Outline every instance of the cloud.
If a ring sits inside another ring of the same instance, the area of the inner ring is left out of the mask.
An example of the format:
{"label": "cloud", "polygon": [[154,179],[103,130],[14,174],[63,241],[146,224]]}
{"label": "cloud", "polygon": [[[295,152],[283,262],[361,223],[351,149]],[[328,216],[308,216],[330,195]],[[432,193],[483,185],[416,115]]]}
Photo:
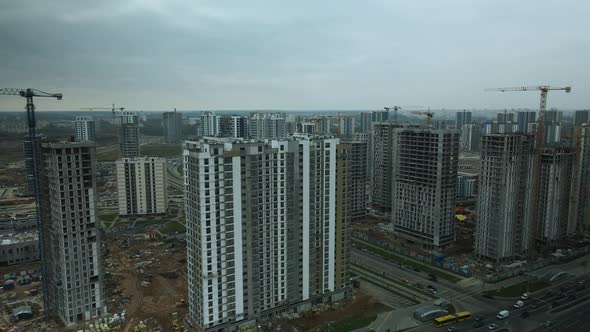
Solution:
{"label": "cloud", "polygon": [[[70,1],[44,2],[21,1],[0,3],[0,87],[30,87],[64,92],[64,102],[47,105],[46,109],[75,109],[89,105],[119,103],[131,109],[161,109],[175,107],[182,109],[265,108],[300,109],[372,109],[387,104],[416,104],[437,107],[536,107],[537,97],[530,94],[492,94],[483,92],[484,87],[538,84],[573,85],[572,95],[550,95],[550,106],[566,108],[587,108],[586,92],[590,87],[587,62],[590,49],[587,33],[590,27],[585,17],[590,5],[576,1],[470,1],[466,0],[432,1],[279,1],[154,1]],[[0,98],[0,111],[20,109],[22,102]]]}

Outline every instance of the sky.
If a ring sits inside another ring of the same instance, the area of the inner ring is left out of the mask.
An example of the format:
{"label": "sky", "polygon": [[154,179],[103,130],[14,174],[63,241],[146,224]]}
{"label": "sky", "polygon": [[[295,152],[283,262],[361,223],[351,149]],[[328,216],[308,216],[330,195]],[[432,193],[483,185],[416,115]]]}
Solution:
{"label": "sky", "polygon": [[[572,94],[554,91],[549,94],[548,106],[563,109],[590,108],[590,19],[590,1],[556,0],[405,0],[244,1],[116,0],[89,1],[69,0],[0,1],[0,88],[32,88],[65,94],[62,101],[37,98],[38,110],[78,110],[84,107],[107,106],[111,104],[136,110],[271,109],[275,110],[378,109],[387,106],[471,109],[537,108],[539,101],[538,92],[483,92],[485,88],[530,85],[572,86]],[[24,108],[24,99],[0,95],[0,111],[18,111]]]}

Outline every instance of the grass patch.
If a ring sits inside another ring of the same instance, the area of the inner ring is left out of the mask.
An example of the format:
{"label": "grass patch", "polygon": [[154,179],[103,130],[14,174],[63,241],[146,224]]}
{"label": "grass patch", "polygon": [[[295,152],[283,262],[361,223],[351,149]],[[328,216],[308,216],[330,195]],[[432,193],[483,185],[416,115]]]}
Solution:
{"label": "grass patch", "polygon": [[118,214],[119,213],[110,213],[106,214],[98,215],[98,217],[102,220],[106,222],[110,222],[111,223],[117,218]]}
{"label": "grass patch", "polygon": [[524,292],[533,292],[544,288],[550,286],[550,283],[543,281],[535,281],[529,282],[526,281],[495,290],[491,290],[483,292],[483,295],[505,297],[517,297],[521,296]]}
{"label": "grass patch", "polygon": [[115,161],[119,158],[119,152],[118,148],[113,150],[104,151],[100,152],[97,152],[96,157],[98,162]]}
{"label": "grass patch", "polygon": [[177,170],[178,174],[182,175],[184,170],[184,166],[182,162],[177,168]]}
{"label": "grass patch", "polygon": [[374,314],[369,316],[365,316],[360,314],[347,319],[341,320],[331,324],[331,328],[326,327],[321,330],[326,332],[330,331],[343,332],[351,331],[365,327],[372,323],[378,316]]}
{"label": "grass patch", "polygon": [[150,145],[142,145],[140,148],[140,156],[150,156],[157,157],[172,158],[181,157],[182,153],[182,145],[154,144]]}
{"label": "grass patch", "polygon": [[135,225],[148,225],[163,224],[167,222],[168,221],[167,219],[153,218],[143,218],[137,220]]}
{"label": "grass patch", "polygon": [[419,263],[415,261],[403,258],[403,257],[397,254],[394,254],[388,250],[376,248],[371,245],[366,245],[363,240],[353,239],[353,243],[356,248],[362,249],[366,249],[366,250],[384,258],[385,259],[390,261],[394,261],[402,265],[406,265],[424,272],[431,274],[449,281],[455,283],[461,280],[460,278],[448,273],[446,273],[437,269],[433,268],[425,263]]}
{"label": "grass patch", "polygon": [[177,232],[182,232],[186,230],[185,226],[179,222],[177,221],[170,221],[160,229],[161,232],[167,234],[171,234]]}

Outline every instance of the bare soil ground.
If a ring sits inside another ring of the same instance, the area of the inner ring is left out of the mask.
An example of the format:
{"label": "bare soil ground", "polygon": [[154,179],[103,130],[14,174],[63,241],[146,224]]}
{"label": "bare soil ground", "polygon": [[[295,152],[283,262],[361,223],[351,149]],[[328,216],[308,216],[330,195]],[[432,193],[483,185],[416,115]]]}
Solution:
{"label": "bare soil ground", "polygon": [[[126,240],[107,240],[110,251],[106,258],[106,263],[108,275],[106,288],[109,293],[107,306],[110,312],[115,312],[127,310],[127,329],[132,328],[138,321],[149,321],[149,328],[164,331],[170,330],[172,325],[171,314],[176,311],[180,320],[186,313],[186,307],[184,303],[187,291],[186,266],[186,255],[183,243],[166,243],[155,240],[141,240],[135,241],[128,245]],[[161,275],[163,274],[172,272],[172,276]]]}

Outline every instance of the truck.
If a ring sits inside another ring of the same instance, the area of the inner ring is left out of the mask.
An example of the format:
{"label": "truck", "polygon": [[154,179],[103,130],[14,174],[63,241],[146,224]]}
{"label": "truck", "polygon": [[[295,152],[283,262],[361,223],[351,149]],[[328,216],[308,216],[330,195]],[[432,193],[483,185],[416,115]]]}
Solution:
{"label": "truck", "polygon": [[509,311],[507,310],[501,310],[496,317],[501,320],[509,317]]}
{"label": "truck", "polygon": [[518,301],[514,304],[514,307],[518,309],[519,308],[523,307],[524,306],[524,302],[520,300]]}

